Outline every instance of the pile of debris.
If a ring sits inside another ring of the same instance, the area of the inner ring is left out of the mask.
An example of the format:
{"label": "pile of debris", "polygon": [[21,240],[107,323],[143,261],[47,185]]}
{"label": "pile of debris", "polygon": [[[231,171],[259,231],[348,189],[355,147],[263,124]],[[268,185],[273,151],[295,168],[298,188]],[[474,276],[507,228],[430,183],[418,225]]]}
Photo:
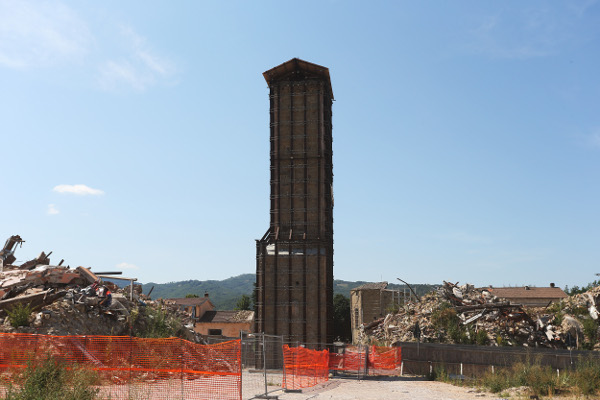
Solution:
{"label": "pile of debris", "polygon": [[[50,265],[50,255],[43,252],[37,257],[19,265],[14,265],[16,258],[13,252],[25,242],[20,236],[14,235],[9,238],[0,252],[0,332],[15,332],[60,335],[136,335],[135,329],[146,324],[143,317],[152,318],[152,312],[144,312],[148,309],[161,312],[178,321],[181,328],[179,334],[186,339],[198,342],[202,339],[185,325],[192,317],[182,310],[173,310],[162,301],[152,301],[149,296],[142,294],[142,286],[134,283],[135,278],[124,278],[130,281],[130,285],[122,288],[109,281],[101,274],[96,274],[89,269],[80,266],[74,269],[63,265],[64,259],[56,265]],[[10,315],[18,308],[31,312],[27,321],[22,326],[16,326]]]}
{"label": "pile of debris", "polygon": [[[583,323],[587,320],[593,320],[592,326],[597,326],[598,312],[597,308],[600,297],[600,287],[595,288],[586,293],[572,297],[565,301],[540,308],[527,308],[495,296],[484,288],[478,289],[471,285],[445,282],[438,290],[406,304],[395,314],[389,314],[385,317],[362,327],[358,339],[363,343],[379,342],[390,345],[396,342],[411,341],[509,345],[556,348],[579,347],[585,340]],[[594,338],[589,338],[589,344],[597,346],[597,331]]]}

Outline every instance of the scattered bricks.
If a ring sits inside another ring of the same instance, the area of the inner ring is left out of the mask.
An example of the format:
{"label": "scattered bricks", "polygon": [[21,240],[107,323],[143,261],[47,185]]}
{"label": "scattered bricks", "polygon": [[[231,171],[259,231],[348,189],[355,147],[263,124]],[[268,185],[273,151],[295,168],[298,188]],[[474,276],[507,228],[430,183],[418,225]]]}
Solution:
{"label": "scattered bricks", "polygon": [[57,274],[53,274],[48,278],[48,282],[51,283],[55,283],[64,284],[66,285],[72,283],[73,281],[81,279],[81,274],[76,272],[62,272],[64,273]]}

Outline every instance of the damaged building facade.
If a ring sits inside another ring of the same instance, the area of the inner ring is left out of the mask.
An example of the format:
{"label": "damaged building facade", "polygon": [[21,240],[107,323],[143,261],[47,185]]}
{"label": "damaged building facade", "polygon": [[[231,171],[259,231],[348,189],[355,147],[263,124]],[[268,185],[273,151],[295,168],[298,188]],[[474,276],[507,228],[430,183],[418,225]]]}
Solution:
{"label": "damaged building facade", "polygon": [[331,342],[333,329],[333,228],[332,107],[333,95],[328,69],[296,58],[263,73],[269,87],[270,111],[270,226],[262,238],[256,242],[257,279],[256,331],[276,335],[282,335],[288,340],[312,344]]}
{"label": "damaged building facade", "polygon": [[377,283],[367,283],[355,288],[350,291],[352,337],[353,344],[358,342],[361,326],[371,323],[385,316],[394,310],[400,302],[400,295],[398,291],[387,289],[389,282],[379,282]]}

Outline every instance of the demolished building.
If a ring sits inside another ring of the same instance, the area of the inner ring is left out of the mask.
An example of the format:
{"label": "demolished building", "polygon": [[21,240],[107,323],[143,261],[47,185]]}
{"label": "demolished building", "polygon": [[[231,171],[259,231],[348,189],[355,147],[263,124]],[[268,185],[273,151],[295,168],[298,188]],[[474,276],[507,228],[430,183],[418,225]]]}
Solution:
{"label": "demolished building", "polygon": [[421,297],[418,301],[405,303],[397,313],[390,313],[383,317],[360,326],[357,343],[383,343],[388,345],[400,342],[421,341],[426,342],[537,347],[556,348],[599,348],[598,315],[598,306],[600,302],[600,287],[596,287],[585,293],[565,298],[558,302],[549,304],[545,307],[528,307],[494,295],[488,288],[476,289],[473,285],[445,282],[438,290]]}
{"label": "demolished building", "polygon": [[[0,272],[0,332],[14,332],[56,335],[129,335],[144,334],[144,328],[153,322],[146,320],[154,315],[167,315],[178,326],[173,331],[177,331],[180,336],[189,340],[201,341],[201,337],[193,332],[193,326],[187,329],[192,319],[190,314],[162,301],[152,301],[149,296],[143,295],[141,285],[134,284],[135,278],[122,278],[130,281],[130,285],[122,288],[109,281],[105,275],[93,273],[90,268],[63,266],[63,259],[56,265],[51,265],[50,258],[51,253],[42,252],[38,257],[16,266],[15,249],[25,242],[19,235],[13,235],[7,241],[0,253],[2,268]],[[104,298],[98,297],[97,287],[102,289],[100,293],[110,293],[110,301],[101,304]],[[16,310],[26,314],[18,324],[15,320]]]}
{"label": "demolished building", "polygon": [[394,310],[400,303],[400,292],[387,289],[389,282],[378,282],[376,283],[367,283],[350,290],[351,315],[352,337],[353,343],[357,343],[360,333],[360,327],[383,317]]}

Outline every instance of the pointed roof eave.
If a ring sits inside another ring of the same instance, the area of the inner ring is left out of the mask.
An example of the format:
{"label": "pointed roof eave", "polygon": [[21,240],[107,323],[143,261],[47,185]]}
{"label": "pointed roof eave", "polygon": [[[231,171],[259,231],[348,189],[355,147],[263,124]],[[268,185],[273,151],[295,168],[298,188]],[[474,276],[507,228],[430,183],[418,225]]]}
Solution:
{"label": "pointed roof eave", "polygon": [[328,68],[296,58],[290,60],[263,73],[263,75],[268,85],[270,86],[271,82],[290,73],[291,72],[300,70],[309,72],[313,74],[321,77],[326,80],[331,97],[333,101],[333,94],[329,72]]}

